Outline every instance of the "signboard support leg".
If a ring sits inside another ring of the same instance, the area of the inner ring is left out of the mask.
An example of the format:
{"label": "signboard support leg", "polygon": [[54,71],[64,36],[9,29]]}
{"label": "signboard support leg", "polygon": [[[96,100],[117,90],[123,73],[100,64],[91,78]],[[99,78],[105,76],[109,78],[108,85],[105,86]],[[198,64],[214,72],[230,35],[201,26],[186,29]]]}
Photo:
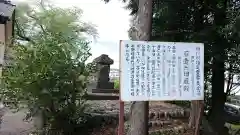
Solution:
{"label": "signboard support leg", "polygon": [[199,103],[198,104],[200,108],[200,110],[198,114],[198,118],[197,118],[195,131],[194,135],[199,135],[200,126],[201,124],[201,120],[204,110],[204,101],[195,101]]}
{"label": "signboard support leg", "polygon": [[119,114],[119,122],[118,135],[124,135],[124,102],[120,100],[119,101],[120,105]]}

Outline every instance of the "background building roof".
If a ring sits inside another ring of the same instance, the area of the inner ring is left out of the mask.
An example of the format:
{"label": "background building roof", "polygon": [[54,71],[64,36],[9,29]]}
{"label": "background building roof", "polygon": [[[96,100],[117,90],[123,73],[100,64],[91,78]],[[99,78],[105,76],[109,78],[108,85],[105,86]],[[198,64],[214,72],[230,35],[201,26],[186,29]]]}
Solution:
{"label": "background building roof", "polygon": [[7,20],[8,20],[12,17],[14,10],[16,6],[12,4],[11,3],[10,1],[2,0],[0,0],[0,13],[1,23],[3,23]]}

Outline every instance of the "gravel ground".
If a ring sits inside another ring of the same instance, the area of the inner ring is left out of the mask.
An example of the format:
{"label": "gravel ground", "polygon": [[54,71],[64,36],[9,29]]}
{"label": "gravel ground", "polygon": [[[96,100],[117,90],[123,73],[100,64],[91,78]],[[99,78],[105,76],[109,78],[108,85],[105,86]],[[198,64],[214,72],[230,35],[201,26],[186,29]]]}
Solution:
{"label": "gravel ground", "polygon": [[[20,111],[16,113],[12,113],[10,110],[6,109],[5,109],[0,112],[0,113],[4,113],[3,117],[1,118],[3,119],[0,130],[0,135],[26,135],[31,132],[30,131],[32,128],[33,130],[33,125],[31,122],[27,122],[23,121],[23,120],[25,116],[25,111]],[[99,113],[101,113],[101,112],[106,114],[106,112],[113,113],[118,113],[119,104],[118,101],[88,101],[88,102],[91,106],[92,110],[94,110]],[[130,107],[130,103],[125,103],[125,111],[128,112]]]}

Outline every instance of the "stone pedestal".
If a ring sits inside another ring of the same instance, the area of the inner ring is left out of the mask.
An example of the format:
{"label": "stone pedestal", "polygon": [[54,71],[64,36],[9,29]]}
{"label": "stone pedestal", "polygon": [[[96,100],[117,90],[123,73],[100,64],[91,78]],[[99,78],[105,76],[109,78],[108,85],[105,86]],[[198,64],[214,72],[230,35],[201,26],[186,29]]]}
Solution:
{"label": "stone pedestal", "polygon": [[97,87],[97,89],[114,89],[114,83],[112,82],[98,82]]}

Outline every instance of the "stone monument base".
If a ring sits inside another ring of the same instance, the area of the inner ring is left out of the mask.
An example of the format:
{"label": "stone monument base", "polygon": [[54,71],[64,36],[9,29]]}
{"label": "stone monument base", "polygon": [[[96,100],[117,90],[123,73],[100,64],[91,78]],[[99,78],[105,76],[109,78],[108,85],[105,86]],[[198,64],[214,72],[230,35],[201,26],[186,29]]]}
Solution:
{"label": "stone monument base", "polygon": [[97,87],[99,89],[114,89],[114,82],[98,82]]}

